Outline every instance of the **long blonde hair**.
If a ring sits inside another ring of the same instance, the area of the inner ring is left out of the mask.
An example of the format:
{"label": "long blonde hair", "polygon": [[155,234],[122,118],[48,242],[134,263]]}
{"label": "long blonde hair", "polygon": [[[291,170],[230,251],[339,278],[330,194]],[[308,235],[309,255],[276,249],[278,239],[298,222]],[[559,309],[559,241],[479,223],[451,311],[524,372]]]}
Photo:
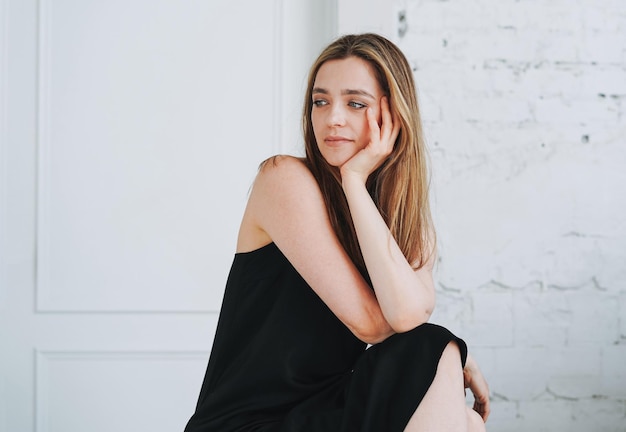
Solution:
{"label": "long blonde hair", "polygon": [[388,96],[392,114],[402,125],[391,155],[367,180],[367,189],[395,239],[408,261],[416,269],[425,265],[435,250],[435,237],[428,197],[429,181],[426,150],[412,71],[405,57],[396,45],[379,35],[367,33],[356,35],[346,35],[331,43],[319,56],[311,68],[305,97],[302,122],[306,154],[306,162],[320,186],[332,226],[341,243],[362,274],[369,279],[341,182],[339,171],[327,163],[320,153],[315,138],[311,119],[312,103],[312,91],[318,70],[326,61],[354,57],[365,60],[373,67],[383,93]]}

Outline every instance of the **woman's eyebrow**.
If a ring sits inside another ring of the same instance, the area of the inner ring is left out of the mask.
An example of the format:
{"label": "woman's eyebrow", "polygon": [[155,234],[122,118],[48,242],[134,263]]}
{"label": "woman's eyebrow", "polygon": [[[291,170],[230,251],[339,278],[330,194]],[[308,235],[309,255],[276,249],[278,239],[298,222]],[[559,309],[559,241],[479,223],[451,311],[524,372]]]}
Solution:
{"label": "woman's eyebrow", "polygon": [[358,95],[368,97],[374,100],[376,99],[373,95],[366,91],[361,89],[345,89],[347,90],[342,90],[341,93],[343,95]]}
{"label": "woman's eyebrow", "polygon": [[[343,95],[358,95],[367,97],[374,100],[376,99],[373,95],[366,91],[361,89],[346,89],[341,91],[342,96]],[[329,94],[329,91],[323,88],[318,87],[314,87],[312,90],[313,95],[314,94]]]}

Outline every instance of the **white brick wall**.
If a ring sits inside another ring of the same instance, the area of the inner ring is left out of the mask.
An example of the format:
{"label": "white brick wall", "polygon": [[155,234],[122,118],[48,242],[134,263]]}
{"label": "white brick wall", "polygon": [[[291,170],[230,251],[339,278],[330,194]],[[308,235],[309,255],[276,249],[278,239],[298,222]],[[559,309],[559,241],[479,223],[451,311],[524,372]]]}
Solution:
{"label": "white brick wall", "polygon": [[408,33],[397,41],[414,67],[433,165],[434,209],[440,244],[440,259],[436,275],[439,286],[438,303],[433,320],[446,325],[465,338],[491,382],[493,413],[488,425],[489,431],[626,431],[626,0],[396,0],[394,6],[407,12]]}

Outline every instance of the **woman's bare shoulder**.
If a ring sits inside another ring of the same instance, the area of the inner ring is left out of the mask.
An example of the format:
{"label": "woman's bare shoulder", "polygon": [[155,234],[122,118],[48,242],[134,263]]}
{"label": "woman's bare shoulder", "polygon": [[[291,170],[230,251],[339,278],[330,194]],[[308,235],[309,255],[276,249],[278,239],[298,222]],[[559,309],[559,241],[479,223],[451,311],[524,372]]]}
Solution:
{"label": "woman's bare shoulder", "polygon": [[276,179],[276,177],[289,176],[302,176],[306,179],[308,177],[312,178],[312,174],[306,164],[306,159],[288,155],[276,155],[267,159],[260,164],[258,176],[255,182],[266,180],[272,181]]}
{"label": "woman's bare shoulder", "polygon": [[270,158],[263,163],[255,180],[250,198],[251,202],[261,201],[260,205],[272,207],[277,205],[283,210],[299,211],[304,206],[313,205],[318,206],[323,200],[318,184],[313,175],[307,166],[305,160],[297,157],[280,155]]}
{"label": "woman's bare shoulder", "polygon": [[[284,155],[273,157],[262,163],[254,183],[250,199],[254,200],[261,198],[265,204],[285,206],[287,204],[307,204],[311,199],[315,205],[323,200],[319,186],[304,159]],[[300,206],[296,205],[293,209],[297,211]],[[293,198],[297,201],[292,203]]]}
{"label": "woman's bare shoulder", "polygon": [[325,210],[322,196],[316,181],[303,159],[292,156],[278,155],[265,160],[260,166],[258,174],[254,182],[240,228],[237,247],[237,251],[247,251],[256,249],[276,240],[274,230],[277,225],[283,225],[296,218],[309,217],[311,212],[324,216]]}
{"label": "woman's bare shoulder", "polygon": [[315,178],[302,159],[280,156],[268,160],[262,165],[252,190],[240,232],[238,251],[250,251],[274,242],[296,270],[338,318],[358,337],[367,342],[379,341],[381,333],[387,335],[389,328],[382,315],[375,296],[343,248],[332,227],[322,194]]}

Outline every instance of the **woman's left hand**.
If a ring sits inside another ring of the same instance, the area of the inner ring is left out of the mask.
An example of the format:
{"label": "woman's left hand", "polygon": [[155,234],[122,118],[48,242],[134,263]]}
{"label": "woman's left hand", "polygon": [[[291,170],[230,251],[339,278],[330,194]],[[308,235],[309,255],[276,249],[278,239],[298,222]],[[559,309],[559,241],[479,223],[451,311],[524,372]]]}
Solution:
{"label": "woman's left hand", "polygon": [[400,122],[392,118],[388,100],[385,95],[380,101],[382,123],[380,127],[375,116],[374,111],[371,107],[367,108],[366,113],[370,134],[370,140],[368,144],[340,167],[342,178],[348,175],[355,175],[365,183],[370,174],[382,164],[392,152],[394,145],[400,129]]}
{"label": "woman's left hand", "polygon": [[468,354],[465,367],[464,367],[463,371],[465,387],[470,389],[474,396],[475,401],[474,402],[473,408],[483,419],[486,422],[490,412],[489,387],[483,375],[474,359]]}

